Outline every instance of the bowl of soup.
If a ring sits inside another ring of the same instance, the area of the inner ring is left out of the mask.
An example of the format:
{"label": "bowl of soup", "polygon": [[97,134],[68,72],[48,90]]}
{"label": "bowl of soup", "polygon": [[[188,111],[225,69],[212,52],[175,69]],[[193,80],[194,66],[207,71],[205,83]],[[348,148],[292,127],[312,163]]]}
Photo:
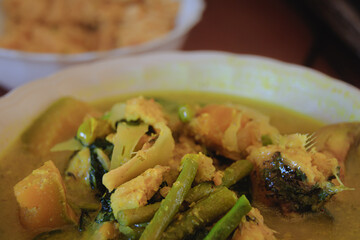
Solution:
{"label": "bowl of soup", "polygon": [[130,238],[151,239],[219,239],[239,239],[261,235],[268,239],[356,239],[359,234],[358,222],[360,206],[358,202],[360,182],[357,178],[360,128],[360,91],[354,87],[310,69],[257,56],[200,51],[185,53],[174,52],[151,54],[104,61],[70,68],[43,79],[34,81],[14,90],[0,99],[0,109],[3,116],[0,120],[0,147],[1,199],[3,206],[0,217],[7,225],[0,228],[0,238],[33,239],[126,239]]}
{"label": "bowl of soup", "polygon": [[9,89],[14,88],[28,81],[44,77],[66,67],[81,63],[92,62],[100,59],[124,56],[154,51],[175,50],[181,48],[189,31],[200,21],[205,5],[202,0],[191,1],[187,0],[117,1],[55,1],[51,2],[39,1],[34,4],[29,4],[25,1],[13,0],[2,0],[0,4],[0,70],[3,74],[0,78],[0,84]]}

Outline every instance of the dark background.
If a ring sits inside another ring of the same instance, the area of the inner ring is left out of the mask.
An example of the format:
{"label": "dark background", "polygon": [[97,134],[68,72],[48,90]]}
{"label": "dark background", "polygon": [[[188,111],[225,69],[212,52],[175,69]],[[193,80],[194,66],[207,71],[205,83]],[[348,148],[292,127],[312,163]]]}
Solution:
{"label": "dark background", "polygon": [[[191,32],[182,50],[188,51],[193,50],[217,50],[245,54],[254,54],[273,58],[283,61],[310,67],[360,88],[360,59],[358,54],[351,45],[347,44],[342,35],[333,28],[312,5],[307,3],[322,2],[317,0],[217,0],[206,0],[207,6],[201,21]],[[354,8],[360,14],[360,8],[358,2],[349,0],[355,3]],[[0,96],[8,91],[0,87]]]}

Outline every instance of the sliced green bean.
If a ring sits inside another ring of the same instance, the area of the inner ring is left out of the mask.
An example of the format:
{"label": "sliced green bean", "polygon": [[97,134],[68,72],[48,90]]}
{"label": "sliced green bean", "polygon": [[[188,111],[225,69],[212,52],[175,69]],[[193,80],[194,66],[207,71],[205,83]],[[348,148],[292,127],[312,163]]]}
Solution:
{"label": "sliced green bean", "polygon": [[198,202],[191,208],[177,219],[171,223],[164,234],[162,239],[182,239],[188,235],[194,234],[196,230],[205,226],[215,221],[233,207],[237,200],[236,194],[230,190],[225,187],[221,187],[207,197]]}
{"label": "sliced green bean", "polygon": [[160,239],[164,231],[170,223],[177,212],[178,212],[179,208],[188,192],[195,177],[197,171],[198,165],[197,158],[198,160],[198,154],[187,154],[182,158],[183,166],[181,172],[177,179],[173,185],[165,199],[161,203],[159,210],[155,214],[151,221],[141,236],[140,240],[155,240]]}
{"label": "sliced green bean", "polygon": [[184,200],[188,203],[196,202],[206,196],[208,196],[208,195],[216,190],[216,186],[211,182],[203,182],[190,189],[189,192]]}
{"label": "sliced green bean", "polygon": [[118,228],[121,233],[127,237],[127,239],[131,240],[135,240],[139,239],[144,230],[144,227],[140,227],[132,226],[132,227],[120,225],[119,228]]}
{"label": "sliced green bean", "polygon": [[241,220],[251,209],[252,208],[248,200],[245,196],[246,195],[242,195],[236,203],[228,213],[216,223],[209,233],[204,239],[205,240],[214,240],[212,239],[221,240],[226,240],[227,238],[239,224]]}
{"label": "sliced green bean", "polygon": [[[220,186],[230,187],[239,181],[246,176],[249,175],[252,170],[253,166],[252,163],[246,160],[239,160],[230,165],[229,167],[225,169],[224,174],[222,179],[222,183]],[[201,183],[191,189],[185,199],[186,202],[190,203],[195,202],[215,191],[217,187],[212,183],[210,182],[204,182],[206,183]]]}
{"label": "sliced green bean", "polygon": [[156,202],[156,203],[141,207],[133,209],[128,209],[119,211],[117,215],[117,220],[121,225],[128,226],[135,224],[141,223],[148,222],[152,219],[154,215],[159,208],[161,204],[161,202]]}
{"label": "sliced green bean", "polygon": [[250,161],[246,160],[238,160],[240,161],[236,161],[229,166],[229,167],[225,169],[223,177],[221,186],[229,187],[233,185],[240,180],[246,176],[250,174],[253,168],[253,164]]}

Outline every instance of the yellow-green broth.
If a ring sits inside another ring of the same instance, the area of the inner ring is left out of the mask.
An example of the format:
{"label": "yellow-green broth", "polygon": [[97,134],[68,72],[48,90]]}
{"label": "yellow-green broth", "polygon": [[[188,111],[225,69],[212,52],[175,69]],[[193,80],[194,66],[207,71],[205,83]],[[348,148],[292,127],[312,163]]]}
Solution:
{"label": "yellow-green broth", "polygon": [[[306,215],[301,217],[283,217],[278,211],[264,207],[259,204],[254,203],[261,211],[264,216],[266,224],[277,232],[276,236],[281,239],[359,239],[360,233],[360,191],[347,191],[339,194],[328,203],[327,207],[333,218],[329,218],[323,213]],[[35,235],[22,228],[19,222],[17,203],[13,191],[14,185],[48,160],[53,160],[62,173],[71,153],[53,153],[40,157],[30,153],[19,138],[0,158],[0,200],[2,204],[0,215],[0,239],[31,239]],[[311,118],[287,109],[267,103],[225,95],[207,93],[171,92],[151,92],[141,94],[144,96],[153,97],[163,104],[165,110],[176,112],[178,104],[232,103],[240,104],[260,111],[271,118],[271,123],[283,133],[311,133],[324,124]],[[356,189],[360,189],[359,173],[360,161],[352,161],[344,183]],[[140,94],[132,94],[90,103],[95,107],[105,112],[115,103]],[[60,239],[74,239],[79,234],[73,231]]]}

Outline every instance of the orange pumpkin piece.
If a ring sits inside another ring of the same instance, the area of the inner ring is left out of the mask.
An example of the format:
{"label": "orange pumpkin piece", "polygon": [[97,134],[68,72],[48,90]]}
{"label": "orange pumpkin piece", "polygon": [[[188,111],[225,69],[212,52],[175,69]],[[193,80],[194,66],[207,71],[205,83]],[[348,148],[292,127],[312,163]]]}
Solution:
{"label": "orange pumpkin piece", "polygon": [[47,161],[43,166],[33,171],[31,174],[15,185],[14,192],[18,203],[20,207],[20,220],[24,228],[33,230],[37,232],[47,231],[61,228],[70,224],[75,224],[78,222],[78,218],[71,207],[69,205],[66,200],[66,196],[65,187],[59,171],[52,161]]}

